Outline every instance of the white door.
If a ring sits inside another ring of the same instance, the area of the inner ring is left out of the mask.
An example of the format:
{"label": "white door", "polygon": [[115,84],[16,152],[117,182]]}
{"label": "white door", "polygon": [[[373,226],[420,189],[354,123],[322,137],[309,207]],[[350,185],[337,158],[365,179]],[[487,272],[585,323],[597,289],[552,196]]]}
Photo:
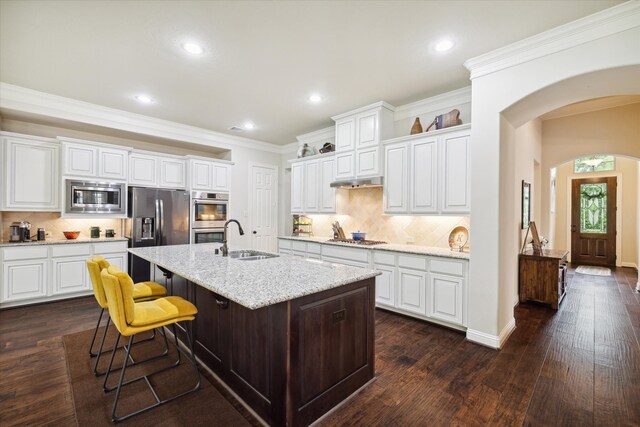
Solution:
{"label": "white door", "polygon": [[182,189],[186,188],[186,165],[185,160],[165,158],[160,158],[160,179],[159,186],[166,188]]}
{"label": "white door", "polygon": [[278,169],[276,165],[269,165],[255,164],[251,163],[250,168],[249,199],[251,246],[254,250],[259,250],[277,252],[277,224],[278,202],[278,185],[277,181]]}
{"label": "white door", "polygon": [[470,136],[468,132],[460,132],[447,135],[442,137],[442,149],[443,153],[442,166],[442,175],[444,191],[443,198],[442,212],[455,213],[470,213],[470,207]]}
{"label": "white door", "polygon": [[221,191],[228,192],[230,185],[230,178],[229,180],[230,172],[230,165],[224,164],[219,164],[213,163],[212,169],[213,177],[213,190],[217,191]]}
{"label": "white door", "polygon": [[106,148],[102,148],[99,150],[98,171],[98,175],[101,177],[122,180],[127,180],[127,168],[128,152],[125,150]]}
{"label": "white door", "polygon": [[24,300],[47,296],[47,271],[48,259],[38,259],[36,260],[12,261],[3,263],[3,288],[1,296],[2,302],[7,302]]}
{"label": "white door", "polygon": [[129,163],[129,170],[128,183],[135,186],[156,187],[158,186],[158,169],[157,165],[158,161],[157,157],[136,153],[130,154]]}
{"label": "white door", "polygon": [[297,163],[292,165],[291,170],[291,213],[303,213],[304,209],[304,202],[303,198],[304,194],[304,163]]}
{"label": "white door", "polygon": [[379,305],[394,307],[395,303],[395,267],[376,265],[375,269],[383,273],[376,277],[376,304]]}
{"label": "white door", "polygon": [[336,153],[335,158],[336,169],[335,176],[337,180],[355,178],[355,151],[349,151],[351,152]]}
{"label": "white door", "polygon": [[336,122],[336,139],[335,143],[336,147],[336,152],[355,149],[355,118],[351,117],[352,118],[343,119]]}
{"label": "white door", "polygon": [[88,177],[97,176],[96,166],[97,150],[95,147],[70,144],[64,144],[64,175],[78,175]]}
{"label": "white door", "polygon": [[356,158],[356,177],[371,176],[375,176],[380,174],[379,155],[379,148],[374,148],[363,150],[358,150]]}
{"label": "white door", "polygon": [[398,307],[408,311],[423,315],[427,315],[426,306],[426,291],[426,274],[419,271],[404,269],[398,269],[399,297]]}
{"label": "white door", "polygon": [[461,325],[463,324],[463,285],[464,279],[445,275],[435,274],[430,274],[430,292],[431,296],[430,307],[430,316],[442,320]]}
{"label": "white door", "polygon": [[213,190],[213,163],[208,161],[200,160],[190,160],[191,178],[191,190]]}
{"label": "white door", "polygon": [[86,257],[68,257],[70,258],[54,259],[52,261],[53,278],[52,294],[55,295],[78,292],[87,291],[91,289],[91,287],[86,266]]}
{"label": "white door", "polygon": [[333,157],[328,159],[322,159],[320,162],[320,182],[319,191],[320,196],[319,198],[320,202],[319,211],[327,213],[334,213],[336,210],[336,189],[331,187],[330,184],[334,181],[335,169],[335,161]]}
{"label": "white door", "polygon": [[357,127],[356,134],[357,148],[377,145],[379,141],[378,130],[378,121],[379,111],[371,111],[373,112],[362,113],[357,116]]}

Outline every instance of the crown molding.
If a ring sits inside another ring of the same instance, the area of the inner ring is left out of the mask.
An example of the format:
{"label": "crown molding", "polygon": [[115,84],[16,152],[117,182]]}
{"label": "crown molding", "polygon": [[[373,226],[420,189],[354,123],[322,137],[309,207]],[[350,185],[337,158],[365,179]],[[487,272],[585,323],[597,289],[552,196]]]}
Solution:
{"label": "crown molding", "polygon": [[0,109],[11,110],[120,130],[150,136],[231,150],[235,148],[240,148],[265,151],[280,154],[281,146],[257,140],[235,136],[187,125],[102,106],[38,91],[6,83],[0,81]]}
{"label": "crown molding", "polygon": [[471,102],[471,85],[463,88],[455,90],[397,107],[395,111],[394,118],[395,121],[418,116],[427,113],[437,111]]}
{"label": "crown molding", "polygon": [[471,80],[508,68],[555,53],[592,41],[640,26],[640,1],[629,1],[596,13],[489,52],[465,61],[464,65],[470,72]]}
{"label": "crown molding", "polygon": [[393,112],[395,111],[395,107],[388,103],[384,101],[378,101],[378,102],[371,104],[343,113],[336,115],[331,117],[332,120],[336,121],[345,117],[349,116],[370,110],[376,108],[384,108]]}
{"label": "crown molding", "polygon": [[281,149],[280,154],[288,154],[293,152],[297,152],[298,146],[299,148],[299,144],[298,142],[294,142],[281,146]]}

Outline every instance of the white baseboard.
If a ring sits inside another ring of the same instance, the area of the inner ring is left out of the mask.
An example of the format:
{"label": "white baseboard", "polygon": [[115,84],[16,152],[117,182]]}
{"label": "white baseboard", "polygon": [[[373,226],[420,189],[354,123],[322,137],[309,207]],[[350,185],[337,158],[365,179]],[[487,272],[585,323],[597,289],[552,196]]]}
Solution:
{"label": "white baseboard", "polygon": [[468,329],[466,337],[469,341],[495,349],[499,349],[502,347],[516,327],[515,319],[513,317],[510,322],[504,327],[499,336],[488,334],[484,332]]}
{"label": "white baseboard", "polygon": [[636,263],[628,262],[621,262],[620,266],[623,267],[628,267],[633,268],[637,270],[638,270],[638,267]]}

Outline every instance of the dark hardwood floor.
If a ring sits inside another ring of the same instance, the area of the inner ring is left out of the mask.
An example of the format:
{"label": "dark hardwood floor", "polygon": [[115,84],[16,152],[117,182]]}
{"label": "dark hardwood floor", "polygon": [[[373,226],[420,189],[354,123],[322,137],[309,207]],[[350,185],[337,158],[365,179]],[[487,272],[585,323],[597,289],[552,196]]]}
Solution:
{"label": "dark hardwood floor", "polygon": [[[587,276],[571,273],[568,294],[557,313],[543,306],[520,304],[515,311],[517,328],[504,348],[499,352],[467,342],[461,333],[379,310],[376,314],[376,381],[318,423],[323,426],[503,425],[508,426],[533,425],[598,425],[617,426],[640,425],[640,294],[634,291],[637,280],[635,269],[614,269],[612,277]],[[61,336],[93,328],[99,312],[93,297],[80,299],[0,311],[0,425],[72,425],[76,423]]]}

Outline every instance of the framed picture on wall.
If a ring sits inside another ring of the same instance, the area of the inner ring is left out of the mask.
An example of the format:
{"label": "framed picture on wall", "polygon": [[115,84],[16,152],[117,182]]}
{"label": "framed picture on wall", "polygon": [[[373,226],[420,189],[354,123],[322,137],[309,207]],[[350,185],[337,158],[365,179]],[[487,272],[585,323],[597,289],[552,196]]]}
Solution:
{"label": "framed picture on wall", "polygon": [[526,230],[529,226],[529,224],[531,217],[531,184],[523,180],[522,181],[522,221],[521,228]]}

